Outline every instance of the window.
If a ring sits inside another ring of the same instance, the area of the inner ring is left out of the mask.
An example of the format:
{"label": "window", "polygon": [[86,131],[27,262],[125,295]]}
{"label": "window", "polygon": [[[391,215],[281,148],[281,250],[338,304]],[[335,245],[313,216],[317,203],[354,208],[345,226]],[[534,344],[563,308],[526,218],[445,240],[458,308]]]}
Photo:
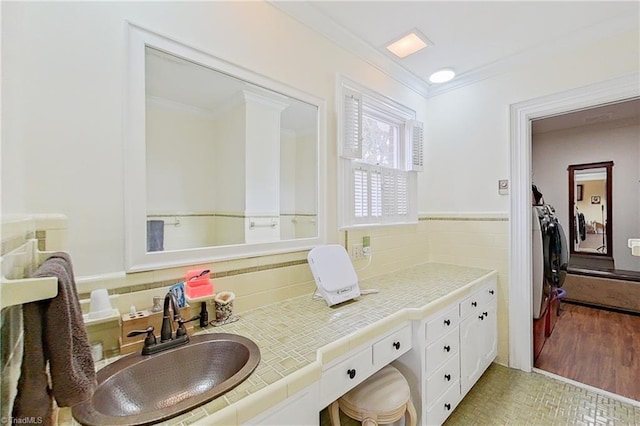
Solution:
{"label": "window", "polygon": [[400,223],[412,223],[417,221],[417,172],[423,168],[423,125],[415,120],[415,112],[395,102],[345,79],[341,83],[339,87],[341,103],[340,108],[340,187],[340,227]]}

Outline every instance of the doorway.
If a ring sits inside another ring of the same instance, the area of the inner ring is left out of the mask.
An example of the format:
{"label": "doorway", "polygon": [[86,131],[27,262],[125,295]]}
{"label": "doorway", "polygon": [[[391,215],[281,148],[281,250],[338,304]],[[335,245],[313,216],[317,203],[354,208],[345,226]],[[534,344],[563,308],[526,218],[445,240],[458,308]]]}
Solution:
{"label": "doorway", "polygon": [[[534,368],[625,397],[640,401],[640,386],[634,378],[640,376],[640,366],[633,360],[640,352],[636,334],[640,327],[640,312],[640,292],[633,294],[633,287],[639,284],[615,280],[614,255],[628,268],[634,267],[632,258],[628,263],[624,249],[611,243],[618,233],[640,234],[638,223],[640,200],[637,193],[632,193],[638,179],[636,158],[640,158],[638,143],[640,100],[630,100],[532,121],[532,163],[533,181],[541,186],[546,202],[558,206],[562,212],[571,260],[564,283],[562,303],[545,311],[543,319],[534,319]],[[621,184],[624,190],[615,192],[625,211],[619,210],[612,190]],[[534,273],[534,288],[540,285],[540,274]],[[600,277],[602,270],[611,273],[606,280]],[[620,200],[620,191],[625,199]]]}
{"label": "doorway", "polygon": [[532,170],[531,159],[531,121],[538,118],[554,116],[564,113],[639,97],[638,73],[629,76],[511,105],[511,170],[512,192],[510,203],[510,229],[511,233],[510,258],[509,303],[509,366],[529,372],[533,369],[532,308],[532,275],[531,246],[532,242],[531,199]]}

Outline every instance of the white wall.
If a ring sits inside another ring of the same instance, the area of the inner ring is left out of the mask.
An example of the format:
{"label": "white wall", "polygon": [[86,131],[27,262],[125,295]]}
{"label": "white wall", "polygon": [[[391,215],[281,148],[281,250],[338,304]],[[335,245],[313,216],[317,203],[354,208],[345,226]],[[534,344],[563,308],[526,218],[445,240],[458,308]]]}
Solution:
{"label": "white wall", "polygon": [[[213,183],[216,201],[216,211],[228,214],[242,215],[245,210],[245,195],[246,177],[244,165],[246,144],[244,143],[245,137],[245,110],[244,105],[237,105],[223,112],[216,120],[217,129],[216,134],[215,152],[212,166],[214,173],[214,179]],[[241,233],[241,241],[245,235]]]}
{"label": "white wall", "polygon": [[326,100],[328,145],[327,150],[328,228],[330,241],[338,242],[336,222],[336,162],[334,98],[336,72],[342,73],[416,110],[420,118],[425,116],[426,102],[421,96],[267,4],[262,2],[189,2],[135,3],[117,2],[53,3],[4,2],[2,6],[3,140],[3,167],[2,186],[3,212],[62,213],[69,218],[68,244],[78,276],[124,270],[123,167],[123,112],[125,83],[126,21],[154,30],[223,59]]}
{"label": "white wall", "polygon": [[68,244],[79,276],[124,270],[123,139],[122,113],[124,102],[126,36],[124,22],[128,20],[326,100],[327,110],[327,227],[330,241],[338,242],[336,213],[335,74],[340,72],[416,110],[418,118],[426,121],[426,172],[418,174],[419,212],[507,212],[509,196],[497,195],[497,180],[509,177],[509,104],[638,71],[639,57],[638,32],[626,33],[600,43],[521,66],[513,71],[425,100],[414,92],[265,3],[257,2],[121,3],[117,2],[57,3],[4,2],[2,6],[3,142],[2,212],[61,213],[69,217]]}
{"label": "white wall", "polygon": [[[520,102],[611,79],[639,71],[640,57],[639,33],[635,31],[577,50],[566,52],[517,67],[512,70],[477,83],[428,98],[425,131],[425,173],[418,173],[419,211],[447,217],[446,212],[462,213],[463,220],[444,221],[446,234],[437,236],[438,229],[432,229],[429,245],[430,258],[466,265],[499,270],[498,292],[499,352],[498,362],[509,364],[509,290],[511,286],[509,266],[509,243],[515,236],[499,232],[504,229],[496,221],[494,227],[471,227],[463,218],[478,216],[483,224],[485,217],[506,215],[509,211],[509,195],[498,195],[498,180],[510,178],[510,105]],[[452,239],[466,243],[458,247]],[[465,238],[473,241],[467,244]],[[491,228],[499,231],[492,233]]]}
{"label": "white wall", "polygon": [[214,130],[214,121],[206,117],[160,107],[152,104],[147,106],[147,126],[146,131],[147,143],[147,213],[164,212],[168,214],[179,212],[188,213],[215,211],[213,185],[202,185],[202,182],[214,182],[214,169],[212,165],[215,151]]}
{"label": "white wall", "polygon": [[498,179],[508,179],[510,172],[510,122],[509,109],[512,104],[610,79],[639,71],[640,57],[639,32],[634,31],[576,50],[562,53],[531,63],[524,63],[510,71],[471,85],[441,94],[428,99],[425,131],[425,173],[419,174],[419,212],[426,212],[507,212],[509,208],[509,196],[498,194]]}
{"label": "white wall", "polygon": [[[640,235],[640,200],[638,186],[640,179],[640,170],[638,166],[638,158],[640,147],[640,128],[637,122],[620,127],[616,127],[615,123],[586,126],[582,128],[570,129],[534,135],[532,142],[532,164],[533,178],[539,189],[543,192],[545,201],[555,207],[560,221],[569,236],[568,188],[568,173],[566,168],[570,165],[608,161],[614,161],[612,182],[613,186],[613,253],[616,269],[640,271],[640,259],[632,256],[627,246],[627,239]],[[590,199],[585,191],[585,202],[590,205]],[[596,218],[600,216],[598,204]]]}

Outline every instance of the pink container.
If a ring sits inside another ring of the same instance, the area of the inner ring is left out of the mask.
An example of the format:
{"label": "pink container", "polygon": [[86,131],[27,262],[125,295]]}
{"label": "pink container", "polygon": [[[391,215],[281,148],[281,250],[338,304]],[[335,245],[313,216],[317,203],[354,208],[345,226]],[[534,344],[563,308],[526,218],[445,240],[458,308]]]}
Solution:
{"label": "pink container", "polygon": [[207,269],[197,269],[188,271],[185,278],[185,290],[186,296],[190,299],[195,299],[213,295],[214,291],[213,284],[210,280],[210,271]]}

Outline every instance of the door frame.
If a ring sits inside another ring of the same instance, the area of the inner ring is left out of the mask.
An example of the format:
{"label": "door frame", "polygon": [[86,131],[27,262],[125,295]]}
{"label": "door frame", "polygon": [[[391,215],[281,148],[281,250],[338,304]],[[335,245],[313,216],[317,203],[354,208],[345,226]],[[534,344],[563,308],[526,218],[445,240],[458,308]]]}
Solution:
{"label": "door frame", "polygon": [[509,296],[509,366],[528,372],[532,371],[533,364],[532,307],[532,268],[531,179],[531,120],[552,116],[609,103],[613,103],[640,96],[640,73],[633,74],[517,103],[510,105],[511,140],[510,145],[510,175],[512,191],[510,201],[510,227]]}

